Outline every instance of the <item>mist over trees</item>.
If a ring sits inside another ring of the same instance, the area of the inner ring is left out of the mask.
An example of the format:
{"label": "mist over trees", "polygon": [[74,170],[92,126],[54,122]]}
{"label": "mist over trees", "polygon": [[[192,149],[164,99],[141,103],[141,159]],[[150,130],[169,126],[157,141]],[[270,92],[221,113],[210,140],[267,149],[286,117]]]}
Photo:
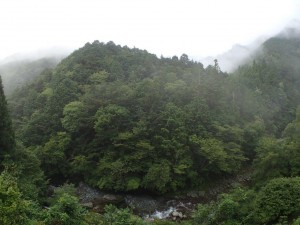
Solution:
{"label": "mist over trees", "polygon": [[50,57],[48,58],[44,58],[33,60],[24,59],[22,60],[18,60],[1,64],[0,65],[0,73],[2,77],[4,86],[4,90],[7,95],[12,94],[14,90],[32,82],[36,78],[37,78],[42,71],[48,69],[53,69],[60,61],[62,57]]}
{"label": "mist over trees", "polygon": [[[180,57],[160,58],[143,50],[119,46],[112,42],[104,43],[97,41],[90,43],[75,51],[54,67],[53,61],[39,61],[23,68],[32,81],[14,90],[9,96],[9,115],[5,95],[0,84],[0,159],[2,163],[0,181],[0,221],[4,224],[117,224],[147,224],[143,220],[133,215],[126,209],[119,209],[108,205],[102,215],[84,210],[70,186],[64,186],[63,191],[54,193],[50,201],[47,192],[47,186],[84,182],[93,187],[114,192],[136,192],[160,195],[174,195],[192,190],[203,190],[221,179],[238,175],[247,169],[252,175],[252,182],[246,186],[235,189],[206,204],[200,204],[186,224],[298,224],[300,213],[299,179],[300,167],[300,111],[299,107],[300,97],[299,81],[300,39],[296,37],[278,37],[267,40],[261,47],[261,52],[252,62],[239,67],[233,74],[221,72],[218,60],[205,68],[201,63],[190,60],[186,53]],[[41,210],[43,205],[49,207]]]}

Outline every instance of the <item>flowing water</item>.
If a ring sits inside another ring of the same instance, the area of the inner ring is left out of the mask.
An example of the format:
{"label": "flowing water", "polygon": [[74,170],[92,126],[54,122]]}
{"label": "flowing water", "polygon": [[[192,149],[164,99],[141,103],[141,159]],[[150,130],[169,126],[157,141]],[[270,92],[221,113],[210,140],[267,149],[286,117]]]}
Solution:
{"label": "flowing water", "polygon": [[149,215],[144,216],[144,218],[149,219],[147,218],[154,219],[165,219],[171,216],[169,215],[177,209],[173,207],[169,207],[168,209],[161,211],[157,211],[157,210],[153,213]]}

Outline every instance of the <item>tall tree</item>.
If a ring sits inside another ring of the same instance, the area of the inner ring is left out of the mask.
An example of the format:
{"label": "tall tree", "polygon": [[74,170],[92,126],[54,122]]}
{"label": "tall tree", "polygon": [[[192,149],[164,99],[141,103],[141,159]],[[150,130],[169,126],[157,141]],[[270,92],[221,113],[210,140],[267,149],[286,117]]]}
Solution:
{"label": "tall tree", "polygon": [[14,133],[12,127],[12,123],[7,107],[7,102],[4,93],[3,89],[1,75],[0,77],[0,160],[2,161],[5,155],[6,155],[14,149],[15,142],[14,137]]}

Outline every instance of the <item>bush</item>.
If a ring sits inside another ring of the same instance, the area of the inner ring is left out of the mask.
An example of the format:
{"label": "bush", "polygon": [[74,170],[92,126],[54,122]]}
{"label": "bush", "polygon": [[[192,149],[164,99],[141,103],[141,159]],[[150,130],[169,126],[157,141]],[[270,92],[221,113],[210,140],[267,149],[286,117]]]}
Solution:
{"label": "bush", "polygon": [[282,217],[286,217],[290,220],[300,215],[300,177],[293,178],[280,178],[274,179],[267,183],[267,184],[259,193],[257,200],[257,209],[260,220],[264,223],[278,222]]}
{"label": "bush", "polygon": [[107,205],[105,208],[105,212],[103,216],[103,224],[116,225],[146,225],[146,223],[141,219],[135,216],[131,213],[129,209],[119,209],[116,207],[112,205]]}

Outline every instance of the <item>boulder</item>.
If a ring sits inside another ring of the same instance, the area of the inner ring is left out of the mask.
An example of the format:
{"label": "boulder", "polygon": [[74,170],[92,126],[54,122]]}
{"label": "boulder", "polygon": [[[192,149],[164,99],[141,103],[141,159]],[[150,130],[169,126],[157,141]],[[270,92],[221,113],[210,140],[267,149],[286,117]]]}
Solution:
{"label": "boulder", "polygon": [[198,197],[198,193],[195,191],[191,191],[187,193],[187,196],[193,198],[197,198]]}
{"label": "boulder", "polygon": [[198,194],[199,197],[205,197],[205,191],[199,191]]}
{"label": "boulder", "polygon": [[118,201],[120,198],[120,196],[109,194],[107,194],[103,196],[103,199],[110,202]]}
{"label": "boulder", "polygon": [[81,205],[86,208],[92,209],[93,207],[93,203],[92,202],[88,202],[86,203],[82,203]]}
{"label": "boulder", "polygon": [[175,210],[175,211],[172,212],[172,216],[175,217],[182,219],[184,217],[182,213],[183,212],[179,212]]}
{"label": "boulder", "polygon": [[104,195],[104,193],[91,187],[88,185],[82,182],[78,185],[76,192],[81,203],[85,203],[92,202],[98,199],[101,199]]}
{"label": "boulder", "polygon": [[148,213],[152,213],[156,210],[158,206],[158,202],[156,200],[149,196],[142,195],[138,196],[128,195],[125,198],[125,202],[127,206],[131,208],[136,212],[139,214]]}
{"label": "boulder", "polygon": [[104,211],[104,207],[108,204],[118,204],[124,201],[124,197],[120,195],[117,195],[109,193],[103,192],[94,188],[93,188],[86,184],[81,182],[77,188],[76,192],[79,198],[81,205],[82,205],[87,208],[93,208],[94,211],[101,213]]}

